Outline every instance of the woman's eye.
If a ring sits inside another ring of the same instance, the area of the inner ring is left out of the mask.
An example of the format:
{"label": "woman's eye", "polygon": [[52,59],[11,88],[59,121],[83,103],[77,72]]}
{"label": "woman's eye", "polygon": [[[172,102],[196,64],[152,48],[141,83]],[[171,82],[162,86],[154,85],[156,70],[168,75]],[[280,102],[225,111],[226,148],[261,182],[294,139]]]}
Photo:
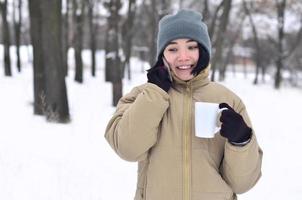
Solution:
{"label": "woman's eye", "polygon": [[189,46],[188,49],[193,50],[198,49],[198,45],[191,45],[193,46]]}
{"label": "woman's eye", "polygon": [[176,52],[177,50],[177,48],[169,48],[168,51],[172,52]]}

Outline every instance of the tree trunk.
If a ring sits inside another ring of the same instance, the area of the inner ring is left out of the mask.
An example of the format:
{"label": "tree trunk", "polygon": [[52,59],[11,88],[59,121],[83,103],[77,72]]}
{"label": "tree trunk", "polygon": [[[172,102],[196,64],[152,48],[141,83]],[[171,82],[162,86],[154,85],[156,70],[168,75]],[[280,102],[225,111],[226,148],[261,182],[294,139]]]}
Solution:
{"label": "tree trunk", "polygon": [[122,35],[124,36],[123,40],[125,56],[125,60],[123,64],[123,73],[126,68],[127,70],[128,80],[131,80],[131,71],[130,60],[132,48],[132,40],[134,33],[133,27],[134,23],[136,8],[136,0],[129,0],[128,5],[128,14],[127,19],[123,27],[123,33]]}
{"label": "tree trunk", "polygon": [[265,79],[266,69],[262,64],[261,66],[261,72],[262,78],[262,82],[265,83]]}
{"label": "tree trunk", "polygon": [[109,11],[110,15],[108,18],[108,25],[106,33],[106,44],[105,48],[106,68],[106,81],[108,81],[112,82],[113,86],[113,106],[116,106],[118,101],[122,96],[122,72],[121,61],[119,55],[119,32],[120,34],[119,28],[119,24],[120,18],[119,11],[121,7],[121,3],[120,0],[111,0],[110,2],[106,3],[105,2],[105,6]]}
{"label": "tree trunk", "polygon": [[279,57],[278,60],[276,62],[276,66],[277,70],[275,74],[275,78],[274,87],[277,89],[279,89],[281,85],[282,79],[281,69],[283,68],[283,64],[281,59]]}
{"label": "tree trunk", "polygon": [[226,76],[225,75],[227,69],[227,65],[228,65],[231,59],[232,53],[233,48],[235,43],[230,43],[229,45],[225,59],[223,59],[223,61],[221,69],[219,71],[219,81],[224,81]]}
{"label": "tree trunk", "polygon": [[[236,26],[236,31],[235,33],[230,40],[230,41],[227,42],[228,45],[225,58],[222,59],[221,66],[219,70],[219,81],[221,81],[225,80],[225,74],[227,70],[227,67],[230,61],[232,54],[235,43],[236,45],[236,40],[237,40],[240,34],[242,29],[242,25],[244,21],[246,15],[243,12],[243,16],[240,15],[239,18],[240,18],[240,22],[238,26],[237,28]],[[235,26],[234,29],[235,31]]]}
{"label": "tree trunk", "polygon": [[149,62],[150,66],[153,66],[157,59],[156,56],[156,42],[157,34],[156,36],[157,30],[157,25],[159,20],[158,11],[156,7],[156,1],[151,1],[151,11],[152,15],[150,17],[150,26],[151,38],[149,46],[150,47],[149,58]]}
{"label": "tree trunk", "polygon": [[[258,80],[259,73],[260,71],[260,67],[256,64],[255,77],[253,83],[255,85],[257,85],[259,81]],[[257,63],[257,57],[256,59],[256,63]]]}
{"label": "tree trunk", "polygon": [[31,38],[33,49],[33,73],[34,103],[34,114],[40,115],[44,115],[43,109],[44,111],[45,101],[45,80],[43,56],[42,45],[42,37],[41,33],[42,29],[42,23],[40,5],[41,4],[40,0],[29,0],[30,22],[30,28]]}
{"label": "tree trunk", "polygon": [[215,29],[217,21],[218,14],[223,5],[223,2],[225,1],[221,1],[221,2],[217,7],[215,10],[214,16],[211,18],[213,18],[210,25],[209,30],[209,35],[211,39],[212,40],[213,40],[215,31]]}
{"label": "tree trunk", "polygon": [[203,19],[206,23],[209,19],[210,17],[209,5],[208,0],[204,0],[203,13]]}
{"label": "tree trunk", "polygon": [[91,73],[94,78],[96,75],[96,59],[95,55],[96,51],[96,30],[95,25],[93,19],[94,21],[94,14],[93,9],[96,4],[95,0],[89,0],[88,15],[89,20],[90,38],[91,57]]}
{"label": "tree trunk", "polygon": [[62,31],[61,29],[62,25],[61,8],[62,4],[61,0],[41,0],[42,31],[42,45],[43,53],[45,75],[45,99],[46,107],[45,114],[48,121],[58,122],[63,123],[69,122],[69,110],[68,105],[64,71],[62,59]]}
{"label": "tree trunk", "polygon": [[283,60],[283,53],[284,55],[283,49],[284,31],[285,12],[286,4],[286,0],[282,0],[281,2],[277,1],[277,7],[278,25],[278,41],[277,45],[278,55],[276,63],[276,70],[274,87],[277,89],[279,89],[281,85],[282,79]]}
{"label": "tree trunk", "polygon": [[[22,10],[21,12],[22,5],[22,1],[20,0],[18,0],[18,4],[14,4],[17,2],[15,1],[14,0],[13,13],[13,17],[15,33],[16,50],[17,60],[17,68],[18,72],[21,72],[21,67],[20,50],[20,41],[21,33],[22,15]],[[18,7],[18,11],[16,15],[16,10]]]}
{"label": "tree trunk", "polygon": [[255,47],[255,51],[256,63],[255,77],[253,82],[255,85],[258,84],[258,77],[261,66],[260,59],[260,46],[256,26],[252,17],[252,15],[249,9],[245,0],[243,0],[243,5],[245,12],[248,16],[250,24],[251,24],[253,35],[254,43]]}
{"label": "tree trunk", "polygon": [[62,15],[62,51],[63,67],[65,76],[69,75],[68,74],[68,58],[69,40],[69,20],[70,4],[70,0],[65,0],[66,5],[66,11],[65,15]]}
{"label": "tree trunk", "polygon": [[247,76],[247,64],[245,56],[243,59],[243,71],[244,77],[246,80]]}
{"label": "tree trunk", "polygon": [[212,60],[212,71],[211,80],[214,81],[215,79],[215,74],[217,66],[216,66],[221,60],[223,49],[223,43],[224,39],[223,34],[225,33],[226,29],[229,19],[229,15],[231,8],[232,0],[224,0],[223,3],[223,12],[220,18],[219,27],[219,28],[215,42],[216,44],[215,48],[215,52],[214,56]]}
{"label": "tree trunk", "polygon": [[4,47],[4,68],[5,76],[12,76],[11,67],[10,54],[9,50],[10,46],[10,40],[9,25],[7,19],[7,0],[4,0],[4,2],[0,2],[0,11],[2,15],[3,32],[2,32]]}
{"label": "tree trunk", "polygon": [[74,33],[75,35],[74,36],[75,54],[76,71],[75,72],[75,81],[82,83],[83,81],[83,63],[82,56],[83,36],[83,25],[84,5],[84,1],[81,0],[77,2],[77,0],[73,0],[74,5],[73,13],[74,11],[75,28]]}

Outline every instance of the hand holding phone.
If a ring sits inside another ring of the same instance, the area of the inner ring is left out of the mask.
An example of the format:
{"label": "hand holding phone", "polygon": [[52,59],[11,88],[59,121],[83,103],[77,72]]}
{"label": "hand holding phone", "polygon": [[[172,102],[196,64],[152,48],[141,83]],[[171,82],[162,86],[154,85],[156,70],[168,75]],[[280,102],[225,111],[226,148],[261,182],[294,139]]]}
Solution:
{"label": "hand holding phone", "polygon": [[[158,62],[153,66],[153,67],[149,69],[147,74],[148,82],[156,85],[165,91],[168,92],[172,84],[172,78],[171,73],[169,67],[166,66],[169,66]],[[165,60],[164,62],[166,62]]]}

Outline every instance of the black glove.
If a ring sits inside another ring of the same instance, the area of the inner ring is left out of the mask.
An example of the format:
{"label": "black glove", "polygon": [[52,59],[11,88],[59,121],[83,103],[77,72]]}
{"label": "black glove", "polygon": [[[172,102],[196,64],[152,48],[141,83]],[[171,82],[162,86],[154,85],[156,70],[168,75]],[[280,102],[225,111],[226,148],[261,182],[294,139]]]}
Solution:
{"label": "black glove", "polygon": [[209,65],[209,61],[210,59],[208,51],[200,44],[198,44],[199,52],[199,58],[196,66],[192,71],[191,73],[195,76],[197,75],[204,69]]}
{"label": "black glove", "polygon": [[234,111],[234,109],[230,107],[227,103],[221,103],[220,105],[219,103],[219,108],[228,108],[224,110],[223,110],[221,114],[220,120],[222,123],[220,133],[223,137],[227,138],[229,142],[234,143],[242,143],[247,141],[251,138],[252,130],[250,127],[248,127],[243,118],[241,115]]}
{"label": "black glove", "polygon": [[158,61],[153,67],[149,69],[147,74],[148,82],[151,83],[155,84],[161,88],[165,91],[168,92],[172,84],[171,80],[170,80],[168,71],[167,70],[162,61]]}

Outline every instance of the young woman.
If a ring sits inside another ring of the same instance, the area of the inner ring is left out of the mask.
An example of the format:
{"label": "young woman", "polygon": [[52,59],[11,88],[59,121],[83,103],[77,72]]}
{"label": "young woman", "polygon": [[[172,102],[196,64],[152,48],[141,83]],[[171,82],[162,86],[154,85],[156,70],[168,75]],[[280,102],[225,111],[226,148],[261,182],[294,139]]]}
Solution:
{"label": "young woman", "polygon": [[[227,88],[209,80],[208,76],[210,68],[209,62],[211,54],[211,45],[206,25],[202,21],[201,14],[191,10],[181,10],[173,15],[167,15],[160,20],[157,44],[157,62],[147,73],[148,83],[136,87],[128,94],[121,98],[114,114],[107,127],[105,136],[109,143],[118,155],[125,160],[138,162],[138,176],[135,200],[232,200],[237,199],[236,194],[244,193],[253,187],[261,175],[261,168],[262,152],[258,144],[249,118],[245,107],[241,99]],[[223,110],[220,118],[221,128],[214,138],[201,138],[195,136],[195,123],[194,108],[195,102],[209,102],[219,104],[219,108],[228,108]]]}

